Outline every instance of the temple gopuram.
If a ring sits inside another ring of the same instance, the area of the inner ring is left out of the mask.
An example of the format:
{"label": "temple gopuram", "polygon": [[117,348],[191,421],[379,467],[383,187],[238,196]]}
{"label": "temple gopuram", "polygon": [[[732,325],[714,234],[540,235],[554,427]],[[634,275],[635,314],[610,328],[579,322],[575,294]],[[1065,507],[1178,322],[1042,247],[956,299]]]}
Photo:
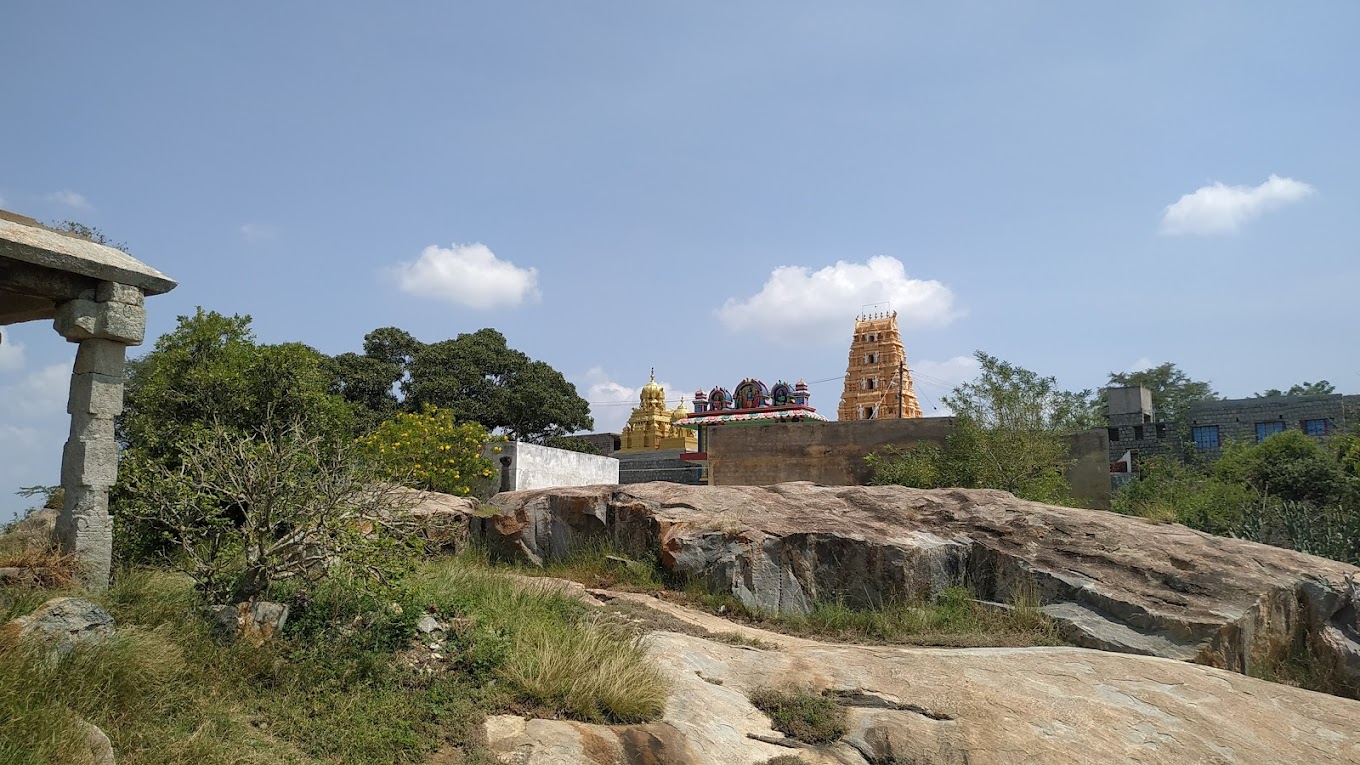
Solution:
{"label": "temple gopuram", "polygon": [[837,415],[839,421],[867,419],[900,418],[921,418],[922,413],[918,403],[897,323],[897,312],[886,313],[867,313],[856,317],[843,392]]}
{"label": "temple gopuram", "polygon": [[700,463],[707,470],[707,430],[719,426],[774,422],[828,421],[809,405],[808,385],[802,380],[793,385],[780,380],[771,389],[758,379],[748,378],[737,385],[733,394],[723,387],[716,387],[706,394],[702,390],[695,393],[692,412],[686,418],[673,422],[676,427],[695,431],[697,435],[697,451],[680,456],[686,461]]}
{"label": "temple gopuram", "polygon": [[664,388],[656,383],[653,368],[650,381],[641,389],[638,407],[634,408],[627,424],[620,435],[620,447],[614,452],[621,454],[670,449],[693,451],[697,446],[697,434],[692,430],[676,427],[677,421],[684,419],[689,413],[682,402],[674,411],[666,408]]}

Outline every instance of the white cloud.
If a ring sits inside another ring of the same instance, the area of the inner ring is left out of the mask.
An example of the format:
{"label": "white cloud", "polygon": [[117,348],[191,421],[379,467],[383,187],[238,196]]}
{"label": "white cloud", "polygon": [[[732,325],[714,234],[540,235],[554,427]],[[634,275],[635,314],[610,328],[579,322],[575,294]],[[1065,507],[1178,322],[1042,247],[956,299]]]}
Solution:
{"label": "white cloud", "polygon": [[773,271],[760,292],[743,300],[730,297],[716,313],[729,329],[749,332],[791,344],[809,341],[816,343],[844,342],[856,316],[864,305],[887,302],[898,314],[900,324],[909,327],[942,326],[960,314],[951,290],[939,281],[908,278],[902,261],[890,256],[874,256],[866,264],[842,261],[814,272],[803,266],[780,266]]}
{"label": "white cloud", "polygon": [[6,329],[0,327],[0,371],[8,371],[23,368],[25,361],[25,346],[12,338]]}
{"label": "white cloud", "polygon": [[400,264],[394,269],[401,289],[413,295],[443,300],[475,309],[484,309],[502,306],[516,306],[527,300],[538,300],[541,296],[537,283],[537,268],[521,268],[508,261],[499,259],[489,248],[480,243],[447,247],[427,246],[416,261]]}
{"label": "white cloud", "polygon": [[[577,383],[578,390],[583,390],[585,399],[590,403],[595,432],[620,432],[627,421],[634,407],[638,405],[642,386],[646,384],[647,379],[640,379],[636,387],[630,387],[614,380],[600,367],[593,367]],[[658,379],[656,383],[664,388],[667,407],[673,409],[681,403],[682,396],[687,405],[691,400],[693,389],[680,388]]]}
{"label": "white cloud", "polygon": [[919,403],[925,416],[946,416],[953,413],[943,402],[942,397],[952,392],[959,384],[975,379],[981,370],[980,362],[972,356],[956,356],[943,361],[924,360],[916,362],[909,362]]}
{"label": "white cloud", "polygon": [[256,222],[248,222],[241,225],[238,230],[241,236],[249,243],[253,244],[273,239],[277,234],[277,227],[271,224]]}
{"label": "white cloud", "polygon": [[1303,199],[1315,193],[1315,189],[1307,183],[1271,174],[1265,182],[1256,186],[1228,186],[1220,182],[1204,186],[1191,193],[1182,196],[1179,200],[1165,208],[1161,226],[1162,233],[1171,235],[1190,234],[1206,235],[1235,233],[1242,225],[1266,212]]}
{"label": "white cloud", "polygon": [[76,209],[86,210],[93,208],[89,202],[82,194],[69,190],[63,190],[48,194],[46,198],[50,201]]}

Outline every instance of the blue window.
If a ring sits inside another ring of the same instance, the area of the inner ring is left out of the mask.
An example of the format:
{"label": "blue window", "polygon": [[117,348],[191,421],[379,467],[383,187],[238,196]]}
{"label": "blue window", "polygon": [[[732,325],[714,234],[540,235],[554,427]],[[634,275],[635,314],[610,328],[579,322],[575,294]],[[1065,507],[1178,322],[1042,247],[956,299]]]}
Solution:
{"label": "blue window", "polygon": [[1192,437],[1197,448],[1203,449],[1218,448],[1220,445],[1219,434],[1219,429],[1217,425],[1209,425],[1207,426],[1196,426],[1192,428]]}
{"label": "blue window", "polygon": [[1328,432],[1328,420],[1324,419],[1308,419],[1303,422],[1303,428],[1306,434],[1312,436],[1325,436]]}
{"label": "blue window", "polygon": [[1267,422],[1260,422],[1256,423],[1256,439],[1258,443],[1275,434],[1280,433],[1285,429],[1283,421],[1269,421]]}

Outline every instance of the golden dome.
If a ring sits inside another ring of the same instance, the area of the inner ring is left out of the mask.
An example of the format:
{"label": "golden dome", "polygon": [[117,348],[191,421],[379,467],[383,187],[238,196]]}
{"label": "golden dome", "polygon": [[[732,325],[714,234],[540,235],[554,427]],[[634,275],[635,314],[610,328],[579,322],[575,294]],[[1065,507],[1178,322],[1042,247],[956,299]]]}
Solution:
{"label": "golden dome", "polygon": [[671,413],[671,421],[674,422],[683,419],[688,416],[689,413],[685,407],[682,399],[682,403],[675,409]]}
{"label": "golden dome", "polygon": [[640,403],[643,407],[660,408],[664,408],[664,389],[656,383],[653,369],[650,381],[641,389],[640,398]]}

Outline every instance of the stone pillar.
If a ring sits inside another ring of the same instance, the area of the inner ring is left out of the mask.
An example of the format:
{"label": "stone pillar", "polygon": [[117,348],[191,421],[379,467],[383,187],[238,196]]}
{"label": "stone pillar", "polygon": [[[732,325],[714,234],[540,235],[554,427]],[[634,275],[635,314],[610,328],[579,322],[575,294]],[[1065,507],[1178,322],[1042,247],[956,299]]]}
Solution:
{"label": "stone pillar", "polygon": [[144,340],[145,314],[143,293],[137,288],[105,281],[97,289],[59,307],[53,326],[69,341],[79,344],[71,381],[68,411],[71,415],[71,431],[64,448],[61,475],[64,499],[57,523],[57,537],[63,552],[77,555],[83,581],[88,587],[101,589],[107,585],[112,553],[112,520],[108,510],[108,490],[116,482],[118,451],[114,436],[114,419],[122,410],[123,376],[126,346],[139,344]]}

